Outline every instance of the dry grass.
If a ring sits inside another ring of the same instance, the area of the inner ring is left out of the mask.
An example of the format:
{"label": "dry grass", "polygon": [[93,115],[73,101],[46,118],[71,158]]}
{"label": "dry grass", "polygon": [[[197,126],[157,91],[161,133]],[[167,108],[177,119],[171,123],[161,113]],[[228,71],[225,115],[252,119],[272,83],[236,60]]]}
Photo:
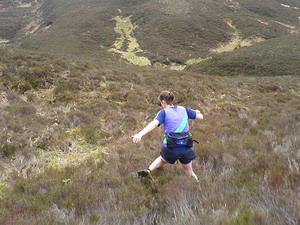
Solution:
{"label": "dry grass", "polygon": [[[276,77],[268,78],[246,77],[209,77],[187,72],[179,72],[161,69],[148,69],[127,65],[99,64],[71,62],[33,53],[2,50],[1,60],[5,73],[0,79],[5,86],[1,86],[1,131],[0,224],[9,224],[167,224],[296,224],[299,219],[299,202],[295,200],[299,191],[299,115],[299,77]],[[200,179],[200,185],[195,183],[186,176],[180,165],[166,166],[152,173],[152,178],[138,179],[135,171],[147,167],[159,153],[163,132],[159,130],[147,135],[139,145],[131,143],[131,136],[154,118],[159,108],[155,102],[160,91],[171,88],[177,95],[177,103],[200,109],[206,118],[202,121],[191,121],[191,131],[200,144],[196,146],[198,157],[194,162],[194,168]],[[25,90],[17,88],[20,81],[24,84],[38,84]],[[35,80],[49,79],[52,85],[42,85]],[[12,64],[13,58],[19,62]]]}
{"label": "dry grass", "polygon": [[[5,9],[0,17],[4,23],[0,24],[2,44],[10,40],[15,40],[22,35],[22,28],[29,24],[34,34],[22,42],[22,47],[76,56],[81,60],[65,59],[57,56],[0,47],[0,224],[222,224],[298,224],[300,220],[299,188],[300,178],[299,137],[300,127],[300,85],[299,75],[298,19],[295,11],[287,13],[287,9],[270,0],[240,1],[194,1],[94,1],[46,1],[40,9],[44,12],[35,14],[36,21],[32,23],[31,17],[24,18],[30,7],[14,8],[8,6],[29,6],[32,0],[2,2]],[[137,145],[131,142],[131,136],[153,119],[159,108],[156,101],[158,93],[169,88],[177,95],[176,103],[201,110],[206,118],[202,121],[190,121],[191,131],[200,144],[196,146],[198,157],[194,162],[194,169],[200,179],[200,184],[194,183],[184,172],[179,164],[165,166],[153,172],[151,177],[139,180],[135,171],[145,168],[158,156],[163,134],[162,128],[149,134]],[[121,63],[107,51],[113,46],[129,60],[136,61],[140,59],[149,64],[141,55],[147,56],[151,62],[177,68],[185,62],[191,69],[214,75],[236,75],[232,77],[206,76],[186,71],[173,71],[161,68],[140,67]],[[209,50],[229,41],[232,33],[236,37],[234,47],[248,45],[244,40],[258,42],[254,37],[272,39],[251,47],[211,57]],[[234,26],[226,26],[225,18],[231,19]],[[97,61],[85,62],[83,56]],[[239,75],[255,75],[246,78]],[[112,19],[117,13],[123,15]],[[288,35],[292,28],[294,35]]]}

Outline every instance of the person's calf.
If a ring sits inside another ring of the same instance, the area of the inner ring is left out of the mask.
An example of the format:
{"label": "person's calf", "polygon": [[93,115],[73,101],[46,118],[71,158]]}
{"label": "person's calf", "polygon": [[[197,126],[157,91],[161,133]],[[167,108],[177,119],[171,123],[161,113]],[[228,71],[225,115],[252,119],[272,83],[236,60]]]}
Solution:
{"label": "person's calf", "polygon": [[150,170],[152,171],[158,168],[167,163],[160,155],[158,158],[154,160],[154,161],[149,167]]}
{"label": "person's calf", "polygon": [[197,176],[193,171],[192,166],[192,162],[188,163],[190,164],[182,164],[183,168],[187,174],[194,178],[198,183],[199,181]]}

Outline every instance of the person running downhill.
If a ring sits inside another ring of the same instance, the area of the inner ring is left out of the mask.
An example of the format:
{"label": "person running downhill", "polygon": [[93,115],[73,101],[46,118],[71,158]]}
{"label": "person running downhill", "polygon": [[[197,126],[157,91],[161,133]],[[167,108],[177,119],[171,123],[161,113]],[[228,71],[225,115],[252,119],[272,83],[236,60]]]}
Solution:
{"label": "person running downhill", "polygon": [[165,138],[163,142],[162,149],[158,158],[156,158],[148,168],[137,172],[139,176],[144,177],[148,176],[152,171],[167,163],[174,164],[176,160],[179,160],[187,174],[188,174],[194,178],[198,181],[198,179],[192,168],[192,160],[196,159],[196,155],[193,145],[192,147],[193,140],[189,132],[189,128],[188,119],[197,119],[202,120],[203,116],[199,110],[193,110],[187,107],[181,106],[174,106],[173,102],[175,97],[173,93],[169,91],[162,91],[158,98],[159,104],[163,109],[159,111],[154,120],[150,122],[147,126],[138,133],[133,136],[132,141],[137,144],[142,138],[146,134],[162,124],[164,124]]}

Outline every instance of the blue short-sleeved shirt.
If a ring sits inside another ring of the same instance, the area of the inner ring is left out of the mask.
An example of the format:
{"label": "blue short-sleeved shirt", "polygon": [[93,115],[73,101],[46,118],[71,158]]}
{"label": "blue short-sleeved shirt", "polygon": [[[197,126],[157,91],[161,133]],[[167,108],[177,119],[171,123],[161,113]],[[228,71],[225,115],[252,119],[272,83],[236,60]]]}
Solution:
{"label": "blue short-sleeved shirt", "polygon": [[[165,133],[178,132],[188,132],[189,128],[188,119],[195,119],[196,117],[196,111],[184,106],[175,106],[173,107],[168,107],[163,109],[159,111],[156,117],[156,118],[159,122],[159,125],[164,124],[164,129]],[[163,146],[167,147],[166,146],[166,140],[164,140],[164,142]]]}
{"label": "blue short-sleeved shirt", "polygon": [[[168,107],[159,111],[156,117],[156,118],[159,122],[159,125],[164,124],[164,127],[165,133],[176,132],[188,132],[189,130],[189,126],[187,120],[190,119],[195,119],[196,117],[196,111],[191,109],[187,107],[179,106],[176,106],[172,107]],[[183,125],[180,130],[176,130],[181,126],[179,125]],[[185,121],[185,124],[183,124],[183,121]]]}

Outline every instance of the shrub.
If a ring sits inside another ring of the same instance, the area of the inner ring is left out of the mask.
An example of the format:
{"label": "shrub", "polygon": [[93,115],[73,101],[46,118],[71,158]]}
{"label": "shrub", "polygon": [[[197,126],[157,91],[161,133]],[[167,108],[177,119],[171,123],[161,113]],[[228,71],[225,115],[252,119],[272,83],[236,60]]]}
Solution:
{"label": "shrub", "polygon": [[283,158],[284,157],[280,157],[280,155],[275,155],[275,156],[271,163],[269,173],[269,177],[268,182],[269,180],[269,185],[276,190],[281,187],[284,183],[284,179],[287,173],[288,168],[287,167],[286,163]]}
{"label": "shrub", "polygon": [[248,225],[263,224],[267,224],[261,216],[258,210],[252,210],[249,206],[245,206],[243,207],[242,207],[237,216],[231,220],[229,224],[236,225]]}
{"label": "shrub", "polygon": [[92,119],[91,115],[85,112],[81,111],[73,111],[75,112],[70,112],[68,115],[69,120],[72,126],[77,126],[81,124],[82,123],[90,123]]}
{"label": "shrub", "polygon": [[5,143],[1,145],[1,151],[0,149],[1,154],[5,157],[9,157],[13,156],[17,149],[17,147],[13,145],[8,143]]}
{"label": "shrub", "polygon": [[36,114],[36,110],[34,106],[32,105],[22,103],[20,104],[12,104],[8,107],[8,111],[14,114],[14,115],[21,116],[34,116]]}

